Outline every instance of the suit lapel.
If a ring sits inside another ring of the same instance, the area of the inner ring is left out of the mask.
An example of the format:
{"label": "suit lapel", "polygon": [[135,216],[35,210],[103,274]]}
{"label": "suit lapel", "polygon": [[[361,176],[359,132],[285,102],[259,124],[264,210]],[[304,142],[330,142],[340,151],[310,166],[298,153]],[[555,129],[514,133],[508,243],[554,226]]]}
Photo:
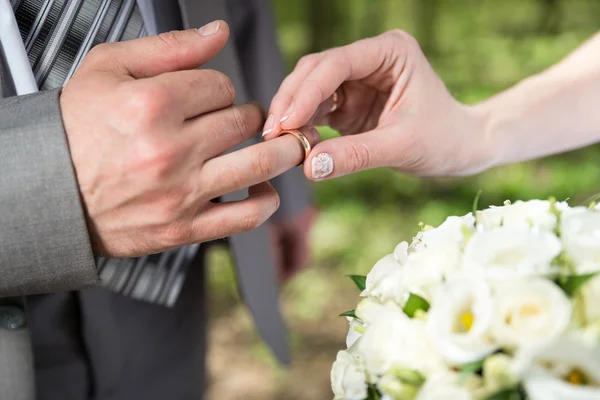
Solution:
{"label": "suit lapel", "polygon": [[[286,329],[279,310],[278,291],[278,284],[276,280],[275,267],[269,234],[265,224],[251,232],[234,235],[230,239],[233,254],[236,264],[240,292],[250,310],[259,331],[264,339],[280,362],[288,365],[291,359]],[[216,19],[228,20],[225,0],[179,0],[183,21],[185,28],[198,28]],[[229,76],[236,89],[236,103],[245,103],[249,100],[236,52],[231,40],[223,50],[204,67],[218,70]],[[224,201],[236,201],[247,197],[247,190],[222,196]]]}

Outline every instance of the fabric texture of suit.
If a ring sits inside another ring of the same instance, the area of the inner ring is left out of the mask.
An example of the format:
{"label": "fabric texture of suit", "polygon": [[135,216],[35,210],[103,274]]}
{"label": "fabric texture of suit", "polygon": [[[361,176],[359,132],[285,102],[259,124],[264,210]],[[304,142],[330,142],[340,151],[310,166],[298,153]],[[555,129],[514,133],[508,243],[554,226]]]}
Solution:
{"label": "fabric texture of suit", "polygon": [[[199,398],[202,382],[205,328],[204,274],[201,253],[185,283],[180,300],[172,310],[122,297],[98,288],[69,292],[96,285],[98,280],[59,108],[59,91],[50,91],[28,96],[11,97],[11,86],[0,64],[0,88],[5,98],[0,100],[0,304],[15,304],[26,309],[29,325],[16,330],[0,329],[0,393],[3,400],[33,400],[33,370],[37,372],[38,387],[46,388],[37,398],[55,400],[157,398]],[[180,0],[184,27],[197,27],[217,17],[230,21],[233,37],[229,49],[238,61],[238,66],[231,66],[231,58],[215,60],[208,66],[236,76],[232,77],[239,94],[238,103],[257,99],[267,105],[280,82],[282,71],[274,40],[268,0],[230,0],[226,5],[230,15],[210,15],[215,4],[220,4],[219,13],[224,9],[224,0]],[[239,269],[265,268],[264,257],[271,257],[266,227],[230,239]],[[273,181],[282,198],[282,208],[275,217],[290,216],[309,204],[307,185],[298,169]],[[252,279],[252,273],[240,274],[240,286],[245,297],[257,294],[244,292],[244,279]],[[65,385],[61,378],[71,375],[78,384]],[[267,284],[266,291],[276,291],[274,273],[270,271],[273,282]],[[242,256],[257,252],[261,255],[245,261]],[[258,326],[268,340],[269,326]],[[227,201],[245,194],[239,193],[228,196]],[[144,331],[151,332],[149,340],[144,340]],[[154,0],[155,6],[167,0]],[[203,10],[195,9],[200,2]],[[136,393],[135,387],[145,389]]]}

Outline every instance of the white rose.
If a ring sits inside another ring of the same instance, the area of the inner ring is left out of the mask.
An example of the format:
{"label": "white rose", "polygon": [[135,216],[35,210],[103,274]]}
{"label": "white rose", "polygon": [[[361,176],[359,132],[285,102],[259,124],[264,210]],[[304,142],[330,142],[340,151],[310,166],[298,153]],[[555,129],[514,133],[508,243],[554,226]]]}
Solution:
{"label": "white rose", "polygon": [[423,248],[413,253],[409,254],[406,265],[404,269],[404,283],[405,291],[415,293],[429,301],[432,299],[435,293],[445,280],[458,275],[462,255],[461,248],[455,243],[449,242],[445,244],[438,244],[432,247]]}
{"label": "white rose", "polygon": [[346,340],[346,345],[349,350],[362,335],[362,329],[364,325],[361,321],[356,318],[352,318]]}
{"label": "white rose", "polygon": [[411,250],[420,250],[423,248],[428,248],[435,247],[439,245],[444,246],[450,244],[454,244],[459,245],[464,239],[465,230],[470,231],[474,230],[475,219],[471,213],[470,213],[462,217],[451,216],[446,219],[442,224],[434,228],[430,227],[421,231],[417,236],[411,246]]}
{"label": "white rose", "polygon": [[570,257],[576,264],[579,272],[584,273],[596,271],[600,270],[600,212],[581,207],[578,207],[564,213],[561,223],[561,237],[563,241],[565,250]]}
{"label": "white rose", "polygon": [[585,314],[586,320],[590,322],[600,321],[600,274],[598,274],[585,283],[581,288],[581,293],[583,297]]}
{"label": "white rose", "polygon": [[[557,221],[557,217],[550,210],[551,204],[549,201],[535,200],[529,201],[520,201],[500,207],[491,207],[478,213],[478,221],[487,229],[495,228],[500,226],[525,228],[534,227],[544,230],[551,231],[556,227]],[[567,207],[566,203],[555,203],[556,207],[560,209]]]}
{"label": "white rose", "polygon": [[392,301],[384,303],[372,298],[365,298],[360,301],[355,310],[355,314],[362,322],[365,327],[379,319],[388,317],[388,315],[394,315],[401,308]]}
{"label": "white rose", "polygon": [[379,260],[368,274],[366,280],[366,287],[360,295],[364,297],[372,297],[380,300],[383,302],[390,300],[401,302],[405,292],[403,289],[403,281],[404,267],[399,263],[394,254],[390,254]]}
{"label": "white rose", "polygon": [[459,376],[455,374],[439,374],[428,379],[418,393],[415,400],[446,400],[450,399],[455,400],[470,400],[475,398],[473,396],[465,386],[461,385]]}
{"label": "white rose", "polygon": [[541,278],[524,278],[499,282],[493,285],[494,289],[495,307],[491,333],[496,342],[502,347],[512,349],[533,343],[552,340],[561,335],[567,328],[570,322],[572,310],[571,302],[564,293],[554,282]]}
{"label": "white rose", "polygon": [[600,399],[600,349],[597,343],[590,343],[575,334],[559,338],[552,342],[526,347],[520,350],[515,356],[514,367],[515,375],[522,376],[525,389],[531,400],[585,400]]}
{"label": "white rose", "polygon": [[553,233],[525,228],[498,227],[492,230],[477,232],[468,243],[465,249],[463,263],[466,272],[491,278],[505,278],[513,276],[530,276],[540,275],[545,276],[555,274],[555,268],[551,264],[554,259],[561,251],[561,242]]}
{"label": "white rose", "polygon": [[429,372],[443,368],[443,362],[425,335],[425,328],[424,321],[408,318],[401,309],[394,305],[386,304],[381,307],[377,317],[370,316],[370,320],[363,335],[356,343],[354,348],[364,361],[368,372],[373,379],[384,374],[394,366],[396,366],[419,371],[425,375]]}
{"label": "white rose", "polygon": [[427,334],[448,363],[458,365],[480,360],[495,351],[498,346],[492,342],[489,335],[493,314],[493,302],[491,288],[484,280],[463,278],[449,281],[444,284],[435,296],[427,317]]}
{"label": "white rose", "polygon": [[421,231],[409,249],[404,270],[403,284],[406,291],[417,294],[429,301],[444,280],[459,274],[459,270],[465,238],[465,232],[473,232],[475,220],[471,213],[463,217],[450,217],[437,228],[432,228]]}
{"label": "white rose", "polygon": [[336,360],[333,365],[331,372],[331,382],[333,391],[335,396],[334,400],[364,400],[367,396],[367,390],[366,375],[358,359],[346,351],[339,351]]}

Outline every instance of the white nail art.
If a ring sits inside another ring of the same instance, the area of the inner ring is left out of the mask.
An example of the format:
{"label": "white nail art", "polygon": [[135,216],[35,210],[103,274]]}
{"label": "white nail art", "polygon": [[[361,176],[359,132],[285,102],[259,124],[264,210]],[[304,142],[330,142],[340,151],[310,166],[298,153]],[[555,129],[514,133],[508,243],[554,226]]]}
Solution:
{"label": "white nail art", "polygon": [[263,130],[262,137],[263,137],[272,132],[272,129],[268,129],[264,131]]}
{"label": "white nail art", "polygon": [[327,153],[321,153],[312,159],[312,177],[315,179],[320,179],[326,177],[332,173],[334,165],[333,159],[331,155]]}
{"label": "white nail art", "polygon": [[279,122],[281,123],[282,122],[286,121],[289,117],[290,116],[285,116],[281,118]]}

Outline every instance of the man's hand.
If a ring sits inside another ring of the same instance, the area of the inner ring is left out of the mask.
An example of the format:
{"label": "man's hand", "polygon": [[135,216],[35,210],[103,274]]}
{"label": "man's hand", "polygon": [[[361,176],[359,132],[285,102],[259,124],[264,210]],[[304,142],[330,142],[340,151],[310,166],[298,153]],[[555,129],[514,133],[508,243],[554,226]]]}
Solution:
{"label": "man's hand", "polygon": [[311,231],[318,213],[314,207],[310,207],[291,218],[273,222],[271,227],[273,242],[273,246],[279,267],[279,280],[284,283],[307,267],[311,254],[311,250],[309,241]]}
{"label": "man's hand", "polygon": [[[119,257],[136,256],[209,240],[252,229],[261,224],[277,210],[279,201],[277,194],[267,181],[299,163],[303,158],[303,149],[292,135],[223,155],[228,150],[255,135],[263,122],[262,110],[256,105],[232,105],[235,95],[231,80],[217,71],[196,69],[219,52],[228,40],[229,28],[223,21],[216,21],[199,30],[174,32],[122,43],[101,44],[92,50],[74,77],[68,82],[61,95],[62,113],[81,195],[87,213],[90,236],[96,254]],[[216,204],[209,200],[249,186],[249,198],[239,202]],[[311,138],[311,130],[304,132]]]}

